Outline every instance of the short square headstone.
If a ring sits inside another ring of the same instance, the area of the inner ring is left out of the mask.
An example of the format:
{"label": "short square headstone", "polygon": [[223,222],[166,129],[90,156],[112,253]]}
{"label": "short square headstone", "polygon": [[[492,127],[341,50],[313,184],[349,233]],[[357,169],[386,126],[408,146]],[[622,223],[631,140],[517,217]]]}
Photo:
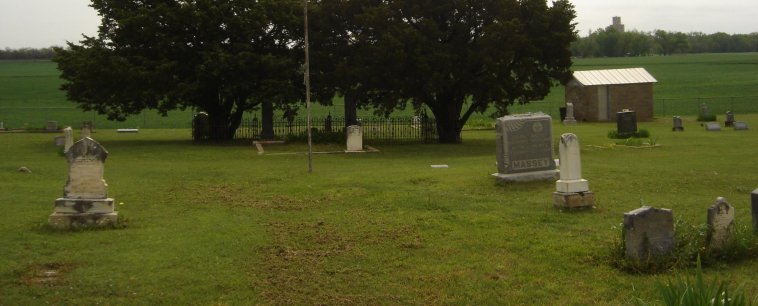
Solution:
{"label": "short square headstone", "polygon": [[359,152],[363,151],[363,138],[362,127],[358,125],[351,125],[346,128],[347,140],[347,152]]}
{"label": "short square headstone", "polygon": [[574,116],[574,107],[573,103],[567,102],[566,105],[566,115],[563,121],[564,126],[565,125],[575,125],[578,123],[577,122]]}
{"label": "short square headstone", "polygon": [[721,129],[720,124],[717,122],[707,122],[706,124],[705,122],[705,127],[706,131],[720,131]]}
{"label": "short square headstone", "polygon": [[740,121],[735,121],[734,123],[733,121],[733,126],[734,130],[748,130],[748,126],[746,122]]}
{"label": "short square headstone", "polygon": [[590,208],[594,206],[595,202],[594,194],[589,190],[588,181],[582,178],[581,169],[580,146],[579,141],[575,134],[569,133],[561,135],[559,149],[560,161],[559,165],[560,169],[560,178],[556,183],[556,192],[553,193],[554,202],[554,206],[560,208]]}
{"label": "short square headstone", "polygon": [[679,116],[674,116],[673,119],[673,124],[672,131],[684,131],[684,129],[681,117]]}
{"label": "short square headstone", "polygon": [[707,209],[707,224],[709,225],[710,231],[708,237],[708,244],[710,248],[715,250],[722,249],[728,244],[731,239],[734,224],[735,210],[723,197],[719,197],[712,206]]}
{"label": "short square headstone", "polygon": [[634,135],[637,131],[637,127],[636,112],[626,109],[621,112],[617,112],[617,134],[621,136],[629,136]]}
{"label": "short square headstone", "polygon": [[751,207],[752,223],[754,232],[758,234],[758,189],[755,189],[751,194]]}
{"label": "short square headstone", "polygon": [[726,114],[725,127],[732,127],[735,121],[734,115],[732,111],[727,111]]}
{"label": "short square headstone", "polygon": [[645,206],[624,214],[623,233],[625,248],[627,257],[636,260],[645,260],[649,258],[664,256],[675,250],[676,245],[673,221],[673,212],[669,209],[661,209]]}
{"label": "short square headstone", "polygon": [[500,181],[507,182],[544,180],[555,180],[557,172],[553,154],[552,127],[552,117],[542,113],[510,115],[498,118],[496,124],[496,156],[498,173],[493,174]]}
{"label": "short square headstone", "polygon": [[47,121],[45,129],[45,131],[57,131],[58,129],[58,122],[56,121]]}
{"label": "short square headstone", "polygon": [[73,227],[106,225],[116,223],[118,215],[113,206],[114,199],[107,197],[107,185],[103,177],[105,159],[108,155],[108,151],[98,143],[90,138],[85,138],[78,141],[65,153],[69,166],[69,173],[68,180],[64,188],[64,197],[56,199],[54,212],[48,218],[49,225],[54,228],[65,229]]}
{"label": "short square headstone", "polygon": [[54,137],[53,141],[55,146],[64,146],[65,144],[66,139],[65,136],[62,135]]}

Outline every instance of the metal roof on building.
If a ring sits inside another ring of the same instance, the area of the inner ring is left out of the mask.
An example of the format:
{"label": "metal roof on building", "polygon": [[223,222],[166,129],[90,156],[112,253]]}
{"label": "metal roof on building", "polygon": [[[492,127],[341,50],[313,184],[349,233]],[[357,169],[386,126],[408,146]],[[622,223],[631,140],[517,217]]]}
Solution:
{"label": "metal roof on building", "polygon": [[626,69],[595,70],[587,71],[577,71],[573,73],[574,80],[584,86],[610,85],[627,84],[652,83],[657,83],[657,81],[645,68],[630,68]]}

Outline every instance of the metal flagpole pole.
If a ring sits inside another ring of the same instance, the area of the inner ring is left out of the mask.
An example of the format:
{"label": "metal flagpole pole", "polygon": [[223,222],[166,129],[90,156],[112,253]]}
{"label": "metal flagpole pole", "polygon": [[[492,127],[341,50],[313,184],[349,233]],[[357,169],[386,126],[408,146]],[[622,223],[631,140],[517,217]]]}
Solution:
{"label": "metal flagpole pole", "polygon": [[308,172],[313,173],[312,156],[312,142],[311,119],[310,83],[309,54],[309,45],[308,22],[308,11],[307,7],[308,3],[308,0],[303,0],[304,6],[304,40],[305,60],[304,79],[306,91],[307,124],[308,146]]}

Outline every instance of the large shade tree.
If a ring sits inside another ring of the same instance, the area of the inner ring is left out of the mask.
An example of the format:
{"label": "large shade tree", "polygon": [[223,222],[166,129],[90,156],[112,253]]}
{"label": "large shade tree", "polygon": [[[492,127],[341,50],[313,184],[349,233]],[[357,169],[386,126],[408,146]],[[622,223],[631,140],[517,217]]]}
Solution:
{"label": "large shade tree", "polygon": [[544,98],[553,86],[570,78],[571,56],[569,46],[576,39],[573,4],[565,0],[548,3],[543,0],[321,0],[314,27],[321,27],[320,33],[329,39],[320,41],[314,38],[314,54],[318,57],[320,51],[324,62],[314,61],[315,74],[322,73],[332,77],[316,89],[332,88],[341,93],[352,92],[363,105],[372,106],[380,112],[388,113],[409,103],[417,108],[428,107],[435,116],[441,142],[458,142],[464,124],[474,112],[483,112],[493,106],[499,115],[507,113],[507,107],[516,103],[526,103]]}
{"label": "large shade tree", "polygon": [[286,103],[302,99],[302,49],[302,2],[298,0],[93,0],[91,5],[102,18],[97,36],[84,38],[79,44],[69,43],[66,49],[57,49],[56,61],[65,81],[62,87],[69,99],[75,101],[85,110],[94,110],[112,120],[121,120],[147,109],[153,109],[163,114],[176,109],[193,109],[209,113],[211,139],[229,139],[233,137],[245,111],[249,111],[264,101]]}

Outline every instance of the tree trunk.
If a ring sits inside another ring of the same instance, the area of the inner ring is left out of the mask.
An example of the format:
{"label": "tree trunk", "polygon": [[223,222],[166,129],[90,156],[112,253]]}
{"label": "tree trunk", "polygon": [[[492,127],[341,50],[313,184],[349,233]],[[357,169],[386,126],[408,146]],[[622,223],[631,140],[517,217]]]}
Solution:
{"label": "tree trunk", "polygon": [[242,110],[232,111],[231,107],[224,107],[217,103],[211,108],[203,110],[208,113],[209,131],[209,140],[219,141],[224,140],[233,140],[237,129],[241,123],[243,112]]}
{"label": "tree trunk", "polygon": [[357,102],[354,95],[349,92],[344,94],[344,103],[345,123],[345,127],[358,124],[357,117]]}
{"label": "tree trunk", "polygon": [[260,136],[261,139],[265,140],[269,140],[274,139],[275,136],[273,119],[274,115],[273,104],[271,101],[266,101],[262,103],[262,130]]}
{"label": "tree trunk", "polygon": [[462,127],[459,121],[459,113],[461,112],[451,105],[447,103],[448,107],[441,107],[433,109],[437,126],[437,130],[440,143],[461,143],[460,135]]}

